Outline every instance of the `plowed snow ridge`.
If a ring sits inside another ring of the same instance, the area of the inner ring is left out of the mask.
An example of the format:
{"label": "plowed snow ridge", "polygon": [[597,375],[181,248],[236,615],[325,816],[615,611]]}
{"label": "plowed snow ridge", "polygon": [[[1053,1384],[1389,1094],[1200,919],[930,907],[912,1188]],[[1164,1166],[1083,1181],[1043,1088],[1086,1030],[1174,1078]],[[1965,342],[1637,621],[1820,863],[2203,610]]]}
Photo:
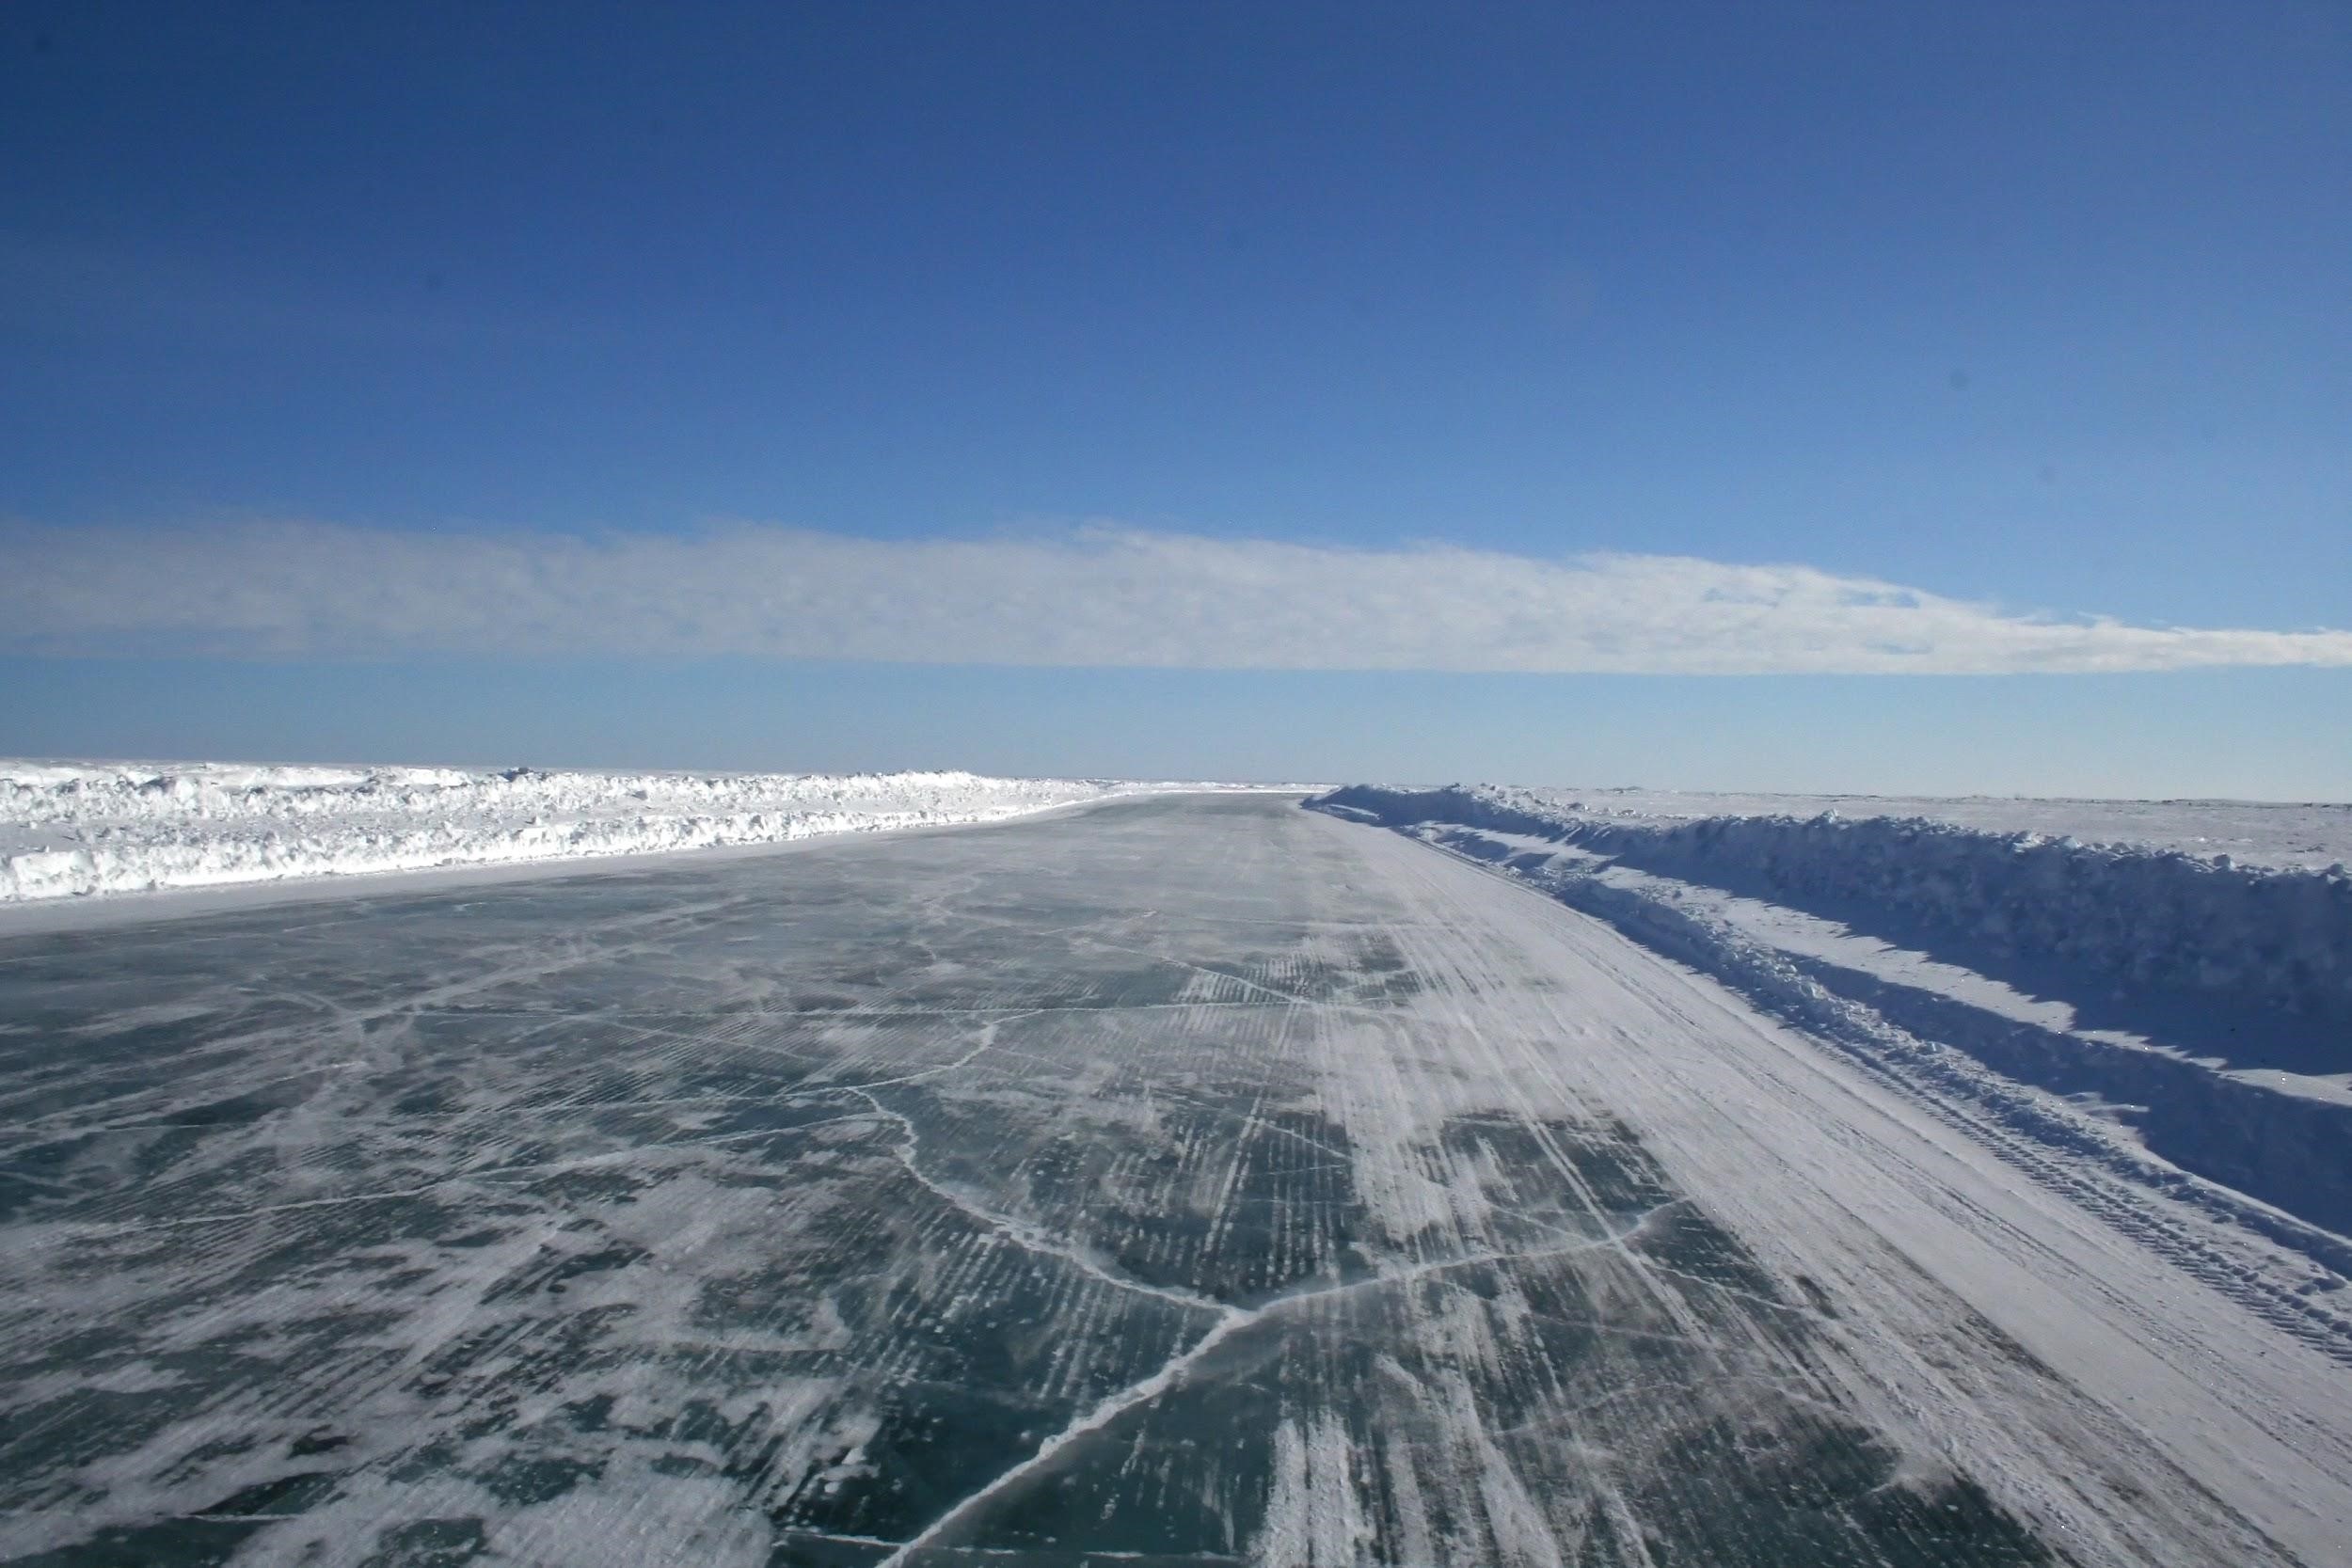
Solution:
{"label": "plowed snow ridge", "polygon": [[[1619,864],[1842,919],[1859,909],[1886,922],[1872,928],[1894,938],[1930,931],[1999,958],[2057,958],[2127,986],[2152,986],[2198,994],[2222,1005],[2342,1023],[2352,1022],[2352,880],[2340,859],[2352,840],[2352,808],[2171,803],[2157,842],[2086,842],[2133,814],[2123,802],[2007,801],[2011,820],[2039,820],[2042,828],[1994,832],[1980,826],[1988,802],[1951,802],[1961,819],[1875,811],[1866,799],[1805,816],[1767,810],[1740,815],[1655,816],[1598,797],[1597,806],[1567,792],[1457,785],[1424,792],[1354,785],[1321,798],[1393,826],[1430,821],[1539,837]],[[2250,840],[2272,863],[2244,865],[2229,853],[2195,854],[2183,846]],[[2248,829],[2265,812],[2275,812],[2294,827]],[[2199,813],[2220,817],[2210,835],[2191,832]],[[1905,810],[1934,802],[1889,802]]]}
{"label": "plowed snow ridge", "polygon": [[1006,779],[953,770],[840,775],[555,772],[398,767],[343,768],[220,764],[108,764],[0,761],[0,904],[77,895],[773,843],[829,833],[987,821],[1165,786],[1092,780]]}

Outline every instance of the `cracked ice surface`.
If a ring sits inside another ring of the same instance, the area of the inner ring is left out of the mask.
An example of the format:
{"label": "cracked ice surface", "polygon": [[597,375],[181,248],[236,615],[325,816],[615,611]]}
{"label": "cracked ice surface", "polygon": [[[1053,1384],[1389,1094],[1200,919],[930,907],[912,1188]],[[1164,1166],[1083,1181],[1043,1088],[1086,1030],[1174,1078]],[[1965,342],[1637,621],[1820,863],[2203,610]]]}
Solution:
{"label": "cracked ice surface", "polygon": [[[2114,1328],[2121,1308],[2046,1259],[2005,1279],[2028,1322],[1997,1324],[1949,1278],[1967,1241],[2037,1219],[1949,1140],[1794,1037],[1602,928],[1406,842],[1254,797],[1171,797],[955,834],[0,939],[0,1559],[64,1563],[1787,1563],[2267,1562],[2333,1528],[2324,1409],[2294,1406],[2297,1347],[2221,1319],[2190,1326],[2271,1397],[2319,1479],[2273,1464],[2282,1500],[2137,1423],[2109,1385],[2179,1400],[2156,1372],[2053,1355]],[[2155,1264],[2117,1250],[2106,1276],[2144,1296]]]}

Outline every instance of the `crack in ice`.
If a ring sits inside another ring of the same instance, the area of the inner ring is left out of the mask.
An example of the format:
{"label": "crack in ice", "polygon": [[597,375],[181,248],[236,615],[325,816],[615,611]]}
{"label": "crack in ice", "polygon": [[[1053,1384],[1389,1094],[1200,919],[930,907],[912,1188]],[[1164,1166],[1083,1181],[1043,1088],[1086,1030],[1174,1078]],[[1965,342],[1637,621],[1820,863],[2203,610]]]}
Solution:
{"label": "crack in ice", "polygon": [[876,1114],[898,1123],[907,1137],[894,1151],[901,1165],[914,1180],[951,1207],[1025,1250],[1062,1260],[1103,1284],[1126,1291],[1156,1297],[1190,1310],[1219,1312],[1232,1310],[1222,1302],[1177,1288],[1158,1286],[1125,1275],[1023,1220],[982,1208],[926,1173],[914,1158],[920,1134],[910,1117],[882,1104],[870,1091],[863,1087],[852,1090],[867,1101]]}
{"label": "crack in ice", "polygon": [[1089,1411],[1043,1440],[1032,1455],[968,1494],[879,1563],[876,1568],[903,1568],[914,1556],[986,1508],[993,1500],[1049,1465],[1060,1452],[1180,1384],[1190,1370],[1226,1341],[1275,1315],[1306,1303],[1431,1276],[1450,1270],[1516,1261],[1531,1261],[1620,1246],[1645,1227],[1654,1215],[1685,1200],[1677,1197],[1645,1212],[1622,1230],[1586,1239],[1575,1245],[1519,1251],[1495,1251],[1427,1262],[1369,1277],[1280,1295],[1249,1308],[1222,1305],[1219,1319],[1191,1347],[1176,1354],[1148,1376],[1101,1400]]}

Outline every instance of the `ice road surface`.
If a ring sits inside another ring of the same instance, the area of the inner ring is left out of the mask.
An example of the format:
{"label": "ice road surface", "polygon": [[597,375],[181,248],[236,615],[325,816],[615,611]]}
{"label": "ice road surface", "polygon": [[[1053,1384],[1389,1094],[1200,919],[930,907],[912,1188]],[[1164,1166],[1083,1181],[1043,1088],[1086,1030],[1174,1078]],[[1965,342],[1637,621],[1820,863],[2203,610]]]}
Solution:
{"label": "ice road surface", "polygon": [[1264,796],[1166,796],[921,838],[821,840],[784,856],[680,861],[1,939],[0,1560],[62,1564],[2342,1564],[2352,1542],[2352,1324],[2329,1267],[2187,1191],[2124,1179],[2090,1148],[1999,1117],[1934,1058],[1869,1061],[1591,917],[1409,838]]}
{"label": "ice road surface", "polygon": [[772,843],[834,832],[987,821],[1156,786],[1086,781],[994,778],[956,771],[854,775],[614,773],[397,768],[349,768],[219,764],[86,764],[0,760],[0,903],[80,895],[199,887],[336,874],[372,873]]}

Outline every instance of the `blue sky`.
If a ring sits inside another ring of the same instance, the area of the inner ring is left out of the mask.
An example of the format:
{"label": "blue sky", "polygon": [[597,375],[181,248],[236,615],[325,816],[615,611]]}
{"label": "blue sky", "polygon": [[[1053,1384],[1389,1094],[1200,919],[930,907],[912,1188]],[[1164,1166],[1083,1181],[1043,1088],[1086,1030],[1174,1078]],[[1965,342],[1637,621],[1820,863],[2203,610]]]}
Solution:
{"label": "blue sky", "polygon": [[[0,544],[19,563],[0,595],[0,751],[789,767],[939,761],[1017,770],[1488,777],[1663,785],[2352,796],[2352,20],[2337,6],[1975,7],[893,6],[719,8],[14,6],[0,20]],[[1479,610],[1503,578],[1528,584],[1507,614]]]}

